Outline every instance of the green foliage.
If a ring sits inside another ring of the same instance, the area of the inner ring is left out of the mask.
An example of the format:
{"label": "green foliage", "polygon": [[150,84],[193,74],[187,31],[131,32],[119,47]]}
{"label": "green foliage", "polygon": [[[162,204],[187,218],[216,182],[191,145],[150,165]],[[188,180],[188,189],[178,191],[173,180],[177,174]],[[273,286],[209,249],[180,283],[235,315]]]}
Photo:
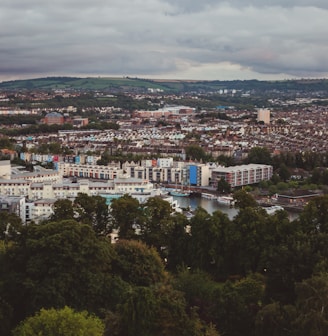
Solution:
{"label": "green foliage", "polygon": [[294,306],[290,305],[283,305],[278,302],[273,302],[263,307],[258,313],[256,317],[255,326],[255,336],[262,336],[264,335],[269,336],[288,336],[293,335],[293,328],[292,323],[295,318],[296,314],[296,310]]}
{"label": "green foliage", "polygon": [[[150,335],[169,336],[196,336],[224,334],[234,336],[326,335],[328,319],[326,312],[328,261],[328,212],[327,195],[315,199],[309,203],[296,221],[291,222],[285,210],[272,215],[268,215],[245,190],[238,190],[235,195],[240,212],[231,220],[219,211],[210,214],[201,208],[196,210],[193,218],[189,220],[182,214],[173,213],[170,204],[157,197],[151,198],[143,205],[128,195],[113,201],[110,222],[102,199],[79,195],[75,204],[65,200],[55,202],[55,211],[52,220],[41,225],[22,226],[19,218],[0,211],[0,232],[7,231],[7,223],[11,223],[7,235],[3,233],[0,254],[0,334],[6,336],[17,323],[43,308],[61,308],[66,305],[78,310],[86,310],[101,317],[106,316],[106,336]],[[93,231],[97,223],[107,223],[108,227],[120,230],[120,239],[112,246],[101,230]],[[140,234],[136,234],[135,228],[140,229]]]}
{"label": "green foliage", "polygon": [[73,204],[69,199],[61,199],[57,200],[54,204],[54,213],[51,218],[52,221],[58,221],[70,219],[74,219],[82,223],[90,225],[97,234],[101,236],[107,235],[111,230],[109,220],[109,210],[104,197],[98,196],[89,196],[84,193],[79,193],[75,199]]}
{"label": "green foliage", "polygon": [[217,157],[217,162],[222,165],[227,166],[232,166],[236,165],[236,161],[235,161],[234,157],[226,155],[225,155],[222,154]]}
{"label": "green foliage", "polygon": [[270,151],[265,147],[254,147],[250,149],[246,162],[248,163],[263,164],[268,164],[268,165],[272,164],[272,160]]}
{"label": "green foliage", "polygon": [[299,152],[283,152],[279,155],[275,157],[274,162],[274,168],[277,169],[283,164],[288,168],[300,168],[308,171],[317,170],[317,167],[328,167],[328,151],[322,152],[317,152],[301,151]]}
{"label": "green foliage", "polygon": [[280,179],[285,182],[290,178],[291,174],[289,170],[286,165],[287,164],[282,163],[279,168],[279,171],[278,171]]}
{"label": "green foliage", "polygon": [[94,316],[90,316],[86,311],[76,312],[72,309],[66,306],[61,309],[42,309],[34,316],[28,318],[19,325],[13,332],[13,336],[74,336],[103,336],[104,330],[104,324],[100,319]]}
{"label": "green foliage", "polygon": [[253,196],[243,189],[238,189],[240,190],[235,191],[233,195],[233,197],[235,201],[235,206],[238,208],[243,209],[247,207],[256,207],[258,206],[256,201],[253,197]]}
{"label": "green foliage", "polygon": [[121,314],[123,324],[126,328],[126,332],[128,336],[139,335],[151,336],[151,328],[154,322],[155,316],[155,312],[154,308],[156,301],[153,291],[149,288],[143,287],[135,287],[127,296],[125,303],[121,306],[119,310]]}
{"label": "green foliage", "polygon": [[217,190],[219,194],[229,194],[231,191],[231,187],[229,183],[223,178],[221,178],[218,182],[217,186]]}
{"label": "green foliage", "polygon": [[198,161],[202,161],[200,160],[206,161],[207,157],[207,155],[204,149],[198,145],[190,145],[185,148],[185,150],[187,158]]}
{"label": "green foliage", "polygon": [[133,239],[136,235],[135,231],[137,227],[140,227],[143,217],[141,206],[138,200],[127,194],[126,194],[121,197],[117,199],[113,199],[111,203],[110,212],[111,224],[114,229],[118,229],[119,238],[126,239]]}
{"label": "green foliage", "polygon": [[7,137],[3,137],[1,138],[0,139],[0,149],[9,149],[13,150],[15,149],[14,142],[14,141]]}
{"label": "green foliage", "polygon": [[11,306],[4,300],[3,300],[1,296],[0,297],[0,335],[5,336],[10,335],[11,326],[13,310]]}
{"label": "green foliage", "polygon": [[51,218],[51,221],[55,221],[66,220],[74,219],[74,211],[72,202],[68,199],[58,199],[54,204],[53,210],[54,212]]}
{"label": "green foliage", "polygon": [[214,321],[213,312],[212,310],[217,301],[218,304],[217,298],[215,296],[215,292],[221,288],[221,285],[213,280],[208,273],[206,273],[203,271],[195,269],[181,268],[175,277],[174,286],[176,289],[183,292],[186,299],[189,307],[197,307],[197,312],[202,320],[209,321],[209,320]]}
{"label": "green foliage", "polygon": [[99,240],[89,225],[81,224],[71,220],[67,220],[39,225],[28,225],[17,239],[17,243],[8,247],[1,269],[0,274],[2,279],[1,290],[3,297],[14,309],[14,317],[19,320],[33,313],[41,308],[60,307],[68,305],[77,309],[87,309],[95,312],[103,302],[102,294],[108,289],[107,280],[113,257],[112,247],[107,241]]}
{"label": "green foliage", "polygon": [[59,142],[55,142],[51,143],[47,143],[41,144],[36,148],[33,149],[33,152],[43,154],[61,154],[65,153],[65,149],[63,148]]}
{"label": "green foliage", "polygon": [[0,211],[0,240],[7,242],[11,240],[15,240],[19,235],[23,228],[21,218],[16,215],[17,214],[10,213],[6,211]]}
{"label": "green foliage", "polygon": [[126,282],[139,286],[147,286],[159,282],[164,281],[167,275],[164,269],[164,265],[160,257],[155,249],[147,246],[141,242],[130,240],[120,240],[113,246],[117,256],[113,262],[113,269],[114,273],[120,276]]}
{"label": "green foliage", "polygon": [[314,276],[301,282],[296,285],[296,289],[297,297],[296,306],[298,310],[298,316],[294,323],[297,331],[297,335],[304,336],[321,336],[327,335],[328,329],[328,310],[326,309],[328,304],[328,274],[326,273],[316,276]]}
{"label": "green foliage", "polygon": [[266,243],[266,232],[267,218],[265,213],[263,210],[256,207],[246,207],[240,209],[239,213],[236,216],[233,223],[233,243],[235,248],[235,252],[231,257],[232,263],[235,267],[235,273],[245,275],[251,272],[256,272],[261,270],[261,259]]}
{"label": "green foliage", "polygon": [[79,193],[74,202],[74,212],[78,214],[76,218],[78,221],[90,225],[98,235],[107,235],[111,231],[110,227],[109,218],[109,210],[104,197],[98,196],[89,196],[83,193]]}
{"label": "green foliage", "polygon": [[309,234],[311,233],[315,233],[319,232],[328,234],[328,195],[324,195],[316,198],[316,199],[310,201],[305,207],[303,211],[300,215],[299,220],[300,224],[305,232]]}
{"label": "green foliage", "polygon": [[150,246],[154,246],[161,255],[162,257],[166,257],[165,251],[169,243],[170,235],[172,231],[174,226],[172,218],[172,209],[170,203],[166,201],[159,197],[152,197],[147,200],[143,206],[144,215],[145,219],[141,224],[140,233],[140,239],[148,245]]}
{"label": "green foliage", "polygon": [[178,267],[184,265],[188,264],[190,257],[186,252],[190,243],[190,235],[187,231],[187,228],[190,224],[187,218],[183,214],[175,213],[172,217],[172,226],[169,232],[167,240],[168,243],[166,249],[166,268],[173,272],[177,271]]}
{"label": "green foliage", "polygon": [[208,214],[203,208],[198,208],[194,216],[190,221],[191,230],[190,245],[190,266],[194,269],[200,269],[217,276],[225,274],[226,270],[227,242],[227,231],[231,223],[227,215],[219,211],[216,212],[212,215]]}

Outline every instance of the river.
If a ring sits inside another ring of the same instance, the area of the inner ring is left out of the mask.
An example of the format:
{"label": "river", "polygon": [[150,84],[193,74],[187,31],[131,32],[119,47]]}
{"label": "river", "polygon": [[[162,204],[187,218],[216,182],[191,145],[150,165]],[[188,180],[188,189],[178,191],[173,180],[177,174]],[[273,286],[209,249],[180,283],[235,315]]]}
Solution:
{"label": "river", "polygon": [[[175,197],[174,195],[173,199],[176,200],[181,208],[186,208],[190,207],[191,210],[195,210],[197,207],[201,207],[205,209],[210,215],[215,211],[219,210],[228,215],[229,219],[233,219],[238,213],[238,209],[222,204],[218,203],[217,200],[213,200],[200,197]],[[298,218],[299,213],[291,212],[287,211],[288,213],[289,220],[294,220]]]}
{"label": "river", "polygon": [[211,215],[214,211],[219,210],[227,214],[230,219],[234,219],[233,218],[238,212],[239,211],[235,208],[231,207],[227,205],[221,204],[218,203],[217,200],[213,200],[200,197],[175,197],[174,195],[173,199],[176,200],[181,208],[186,208],[190,207],[191,210],[195,210],[197,207],[201,207],[205,209]]}

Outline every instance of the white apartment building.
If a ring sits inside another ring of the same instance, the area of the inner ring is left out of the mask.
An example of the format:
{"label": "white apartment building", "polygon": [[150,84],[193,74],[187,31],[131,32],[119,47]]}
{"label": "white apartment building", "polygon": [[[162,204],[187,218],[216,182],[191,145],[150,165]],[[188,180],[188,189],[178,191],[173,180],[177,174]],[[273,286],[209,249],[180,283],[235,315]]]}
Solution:
{"label": "white apartment building", "polygon": [[90,178],[99,179],[112,180],[123,174],[123,170],[117,167],[108,166],[94,165],[86,165],[67,163],[58,163],[58,170],[62,177],[63,176],[69,177]]}
{"label": "white apartment building", "polygon": [[261,108],[257,110],[257,121],[259,122],[261,121],[265,123],[266,124],[270,124],[270,111],[269,109]]}
{"label": "white apartment building", "polygon": [[54,210],[53,210],[56,199],[39,199],[41,200],[30,201],[26,202],[26,222],[35,221],[33,222],[38,223],[44,220],[47,220],[54,212]]}
{"label": "white apartment building", "polygon": [[168,168],[173,166],[173,158],[159,158],[157,161],[157,167],[162,168]]}
{"label": "white apartment building", "polygon": [[269,165],[259,164],[249,164],[247,165],[243,165],[227,167],[219,167],[212,170],[212,177],[211,181],[212,186],[216,188],[219,180],[223,178],[233,187],[238,187],[258,183],[263,180],[270,180],[272,176],[273,172],[273,167]]}

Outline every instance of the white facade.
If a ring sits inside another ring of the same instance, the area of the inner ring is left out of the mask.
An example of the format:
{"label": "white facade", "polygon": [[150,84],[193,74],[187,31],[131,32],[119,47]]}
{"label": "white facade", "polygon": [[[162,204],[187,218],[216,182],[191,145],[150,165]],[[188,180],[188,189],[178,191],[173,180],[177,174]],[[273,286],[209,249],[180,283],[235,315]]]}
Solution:
{"label": "white facade", "polygon": [[31,202],[31,201],[26,203],[26,221],[33,221],[36,223],[38,223],[44,220],[47,220],[54,212],[54,210],[53,210],[56,199],[41,199]]}
{"label": "white facade", "polygon": [[58,166],[59,173],[63,176],[71,177],[90,178],[112,180],[123,174],[123,170],[117,167],[106,166],[96,165],[85,165],[66,163],[59,163]]}
{"label": "white facade", "polygon": [[1,161],[0,162],[0,179],[10,179],[11,173],[11,167],[10,160],[3,160]]}
{"label": "white facade", "polygon": [[215,188],[217,186],[217,182],[222,178],[226,181],[233,187],[243,186],[258,183],[264,180],[270,180],[272,176],[273,172],[273,167],[269,165],[259,164],[250,164],[246,165],[243,165],[227,167],[220,167],[213,169],[212,174],[212,184]]}
{"label": "white facade", "polygon": [[165,168],[172,167],[173,165],[173,158],[159,158],[157,161],[157,166],[161,168]]}
{"label": "white facade", "polygon": [[257,110],[257,121],[259,122],[261,121],[265,123],[266,124],[270,124],[270,111],[271,110],[262,108]]}

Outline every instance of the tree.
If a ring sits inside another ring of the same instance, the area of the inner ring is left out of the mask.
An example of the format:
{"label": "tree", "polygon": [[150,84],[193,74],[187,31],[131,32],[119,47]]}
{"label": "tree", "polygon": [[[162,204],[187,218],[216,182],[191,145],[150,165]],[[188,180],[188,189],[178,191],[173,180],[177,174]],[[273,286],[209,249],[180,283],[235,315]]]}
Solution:
{"label": "tree", "polygon": [[191,230],[190,231],[191,235],[190,240],[190,264],[193,269],[200,269],[216,276],[225,274],[226,254],[226,239],[227,237],[226,232],[231,223],[227,215],[217,210],[213,215],[208,214],[204,209],[200,208],[196,210],[194,217],[190,221]]}
{"label": "tree", "polygon": [[186,155],[187,157],[188,158],[199,161],[204,160],[206,160],[206,153],[203,148],[198,145],[191,145],[185,148]]}
{"label": "tree", "polygon": [[227,316],[223,316],[222,325],[225,319],[228,323],[226,325],[227,334],[234,335],[253,335],[254,326],[256,315],[260,308],[263,300],[263,295],[264,281],[263,277],[257,274],[251,273],[248,276],[238,281],[231,286],[230,282],[225,282],[222,293],[222,296]]}
{"label": "tree", "polygon": [[72,202],[68,199],[58,199],[54,204],[54,212],[52,216],[51,217],[51,221],[56,221],[74,219],[74,210]]}
{"label": "tree", "polygon": [[118,306],[118,310],[121,317],[121,322],[124,327],[125,331],[123,335],[132,336],[136,335],[151,336],[152,334],[151,330],[153,326],[155,318],[155,307],[157,299],[154,294],[152,288],[146,287],[135,287],[130,290],[126,295],[125,302]]}
{"label": "tree", "polygon": [[4,241],[6,243],[10,240],[14,240],[20,233],[22,229],[22,221],[20,217],[19,217],[15,214],[9,213],[5,211],[0,211],[0,240]]}
{"label": "tree", "polygon": [[295,318],[296,314],[296,308],[292,305],[283,305],[278,302],[273,302],[263,307],[257,314],[255,322],[255,336],[262,336],[264,335],[269,336],[288,336],[293,335],[294,329],[292,323]]}
{"label": "tree", "polygon": [[122,336],[138,335],[149,336],[201,336],[205,335],[210,336],[218,336],[214,327],[210,324],[208,325],[200,319],[194,309],[187,306],[183,293],[173,288],[170,284],[164,283],[160,283],[149,287],[135,287],[126,293],[124,302],[118,306],[118,311],[121,318],[118,321],[120,325],[119,330],[115,335]]}
{"label": "tree", "polygon": [[78,215],[77,220],[83,223],[90,225],[98,235],[106,235],[110,233],[109,216],[109,210],[104,197],[98,196],[89,196],[83,193],[79,193],[74,202],[74,210]]}
{"label": "tree", "polygon": [[217,190],[219,194],[229,194],[231,191],[231,187],[229,183],[223,178],[222,178],[218,181]]}
{"label": "tree", "polygon": [[98,318],[89,314],[85,311],[80,312],[76,312],[72,309],[66,306],[61,309],[42,309],[35,315],[24,320],[13,332],[13,336],[34,336],[38,335],[51,336],[103,336],[104,330],[104,323]]}
{"label": "tree", "polygon": [[308,234],[313,233],[328,233],[328,194],[323,196],[317,197],[309,202],[305,207],[299,218],[300,224],[304,232]]}
{"label": "tree", "polygon": [[111,263],[114,254],[110,242],[98,238],[90,226],[86,224],[81,224],[71,220],[52,222],[40,225],[32,225],[26,226],[18,238],[16,243],[9,246],[4,256],[0,274],[2,281],[1,288],[3,297],[14,309],[14,317],[20,320],[42,308],[60,307],[68,305],[76,309],[85,309],[95,312],[102,307],[106,307],[105,292],[108,296],[109,290]]}
{"label": "tree", "polygon": [[290,178],[291,174],[289,170],[285,164],[283,163],[282,163],[279,168],[278,174],[279,172],[279,178],[280,176],[281,180],[285,182]]}
{"label": "tree", "polygon": [[265,147],[254,147],[252,148],[251,148],[248,154],[248,156],[246,160],[246,163],[267,164],[269,165],[272,164],[272,160],[270,151]]}
{"label": "tree", "polygon": [[113,246],[117,256],[113,262],[113,269],[114,273],[120,276],[125,281],[131,284],[142,286],[148,286],[157,282],[164,281],[167,275],[165,271],[163,262],[155,249],[144,244],[144,243],[132,240],[120,240]]}
{"label": "tree", "polygon": [[251,194],[247,193],[245,190],[241,189],[234,192],[233,197],[235,200],[235,206],[238,208],[243,209],[247,207],[256,207],[258,206],[256,201]]}
{"label": "tree", "polygon": [[236,267],[234,271],[238,274],[245,275],[251,272],[256,272],[261,270],[261,265],[263,252],[267,238],[265,234],[266,226],[267,225],[266,214],[261,208],[247,207],[241,209],[234,219],[233,224],[233,235],[231,238],[235,253],[231,255],[231,264]]}
{"label": "tree", "polygon": [[213,280],[209,274],[205,272],[198,269],[190,269],[186,268],[180,268],[177,274],[174,279],[174,288],[184,293],[184,296],[187,302],[187,307],[197,307],[197,312],[200,318],[205,321],[214,321],[215,318],[213,314],[214,310],[215,302],[218,302],[215,294],[217,290],[220,285]]}
{"label": "tree", "polygon": [[10,335],[11,324],[12,322],[12,316],[13,310],[11,306],[5,301],[3,300],[1,296],[0,297],[0,335],[5,336]]}
{"label": "tree", "polygon": [[327,335],[328,331],[328,274],[326,273],[320,275],[314,276],[301,282],[296,284],[296,289],[297,297],[296,306],[299,314],[295,322],[295,326],[297,331],[297,335],[303,336],[322,336]]}
{"label": "tree", "polygon": [[113,199],[111,203],[110,212],[111,224],[113,229],[118,229],[118,234],[119,238],[124,239],[132,239],[136,237],[136,229],[141,226],[142,220],[142,211],[141,206],[138,200],[127,194],[117,199]]}
{"label": "tree", "polygon": [[154,246],[164,259],[167,255],[166,250],[169,243],[170,235],[173,229],[172,210],[170,203],[166,201],[159,197],[150,197],[143,206],[144,216],[144,220],[141,226],[140,239],[148,245],[150,246]]}
{"label": "tree", "polygon": [[186,216],[180,213],[175,213],[172,217],[172,227],[168,235],[167,255],[166,262],[166,267],[171,271],[176,272],[179,266],[188,264],[190,260],[190,257],[188,252],[188,248],[190,240],[190,235],[187,229],[190,223]]}

